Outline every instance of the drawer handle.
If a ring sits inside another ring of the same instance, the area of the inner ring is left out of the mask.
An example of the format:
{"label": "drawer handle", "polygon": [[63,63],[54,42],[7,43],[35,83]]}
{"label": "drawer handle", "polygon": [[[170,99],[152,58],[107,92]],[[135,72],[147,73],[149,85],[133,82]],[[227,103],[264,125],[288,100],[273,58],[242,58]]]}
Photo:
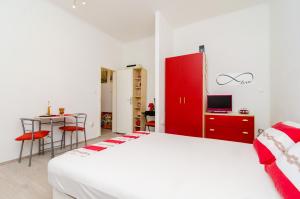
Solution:
{"label": "drawer handle", "polygon": [[212,117],[208,118],[211,120],[215,120],[216,119]]}
{"label": "drawer handle", "polygon": [[249,135],[249,132],[242,132],[242,134],[247,135]]}
{"label": "drawer handle", "polygon": [[216,130],[214,129],[208,129],[212,132],[214,132]]}
{"label": "drawer handle", "polygon": [[246,119],[241,120],[244,122],[248,122],[250,120]]}

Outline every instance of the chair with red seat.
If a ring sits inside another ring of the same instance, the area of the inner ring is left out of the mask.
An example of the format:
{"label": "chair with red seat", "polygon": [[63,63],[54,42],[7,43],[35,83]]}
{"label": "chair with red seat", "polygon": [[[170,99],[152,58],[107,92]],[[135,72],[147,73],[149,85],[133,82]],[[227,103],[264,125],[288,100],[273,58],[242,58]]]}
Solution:
{"label": "chair with red seat", "polygon": [[[35,140],[39,140],[39,154],[43,153],[44,155],[44,138],[49,135],[49,131],[45,130],[41,130],[41,121],[39,120],[29,119],[25,118],[21,118],[21,120],[23,131],[23,135],[20,136],[15,139],[16,141],[20,141],[22,142],[21,147],[19,159],[19,163],[20,163],[22,158],[22,154],[24,143],[26,140],[31,141],[30,155],[29,158],[29,166],[31,166],[32,152],[33,148],[33,144]],[[38,129],[39,130],[35,131],[35,123],[38,122]]]}
{"label": "chair with red seat", "polygon": [[155,122],[154,120],[148,121],[148,118],[146,117],[154,117],[155,115],[155,111],[146,111],[144,112],[145,120],[145,125],[146,129],[148,126],[148,131],[150,131],[150,127],[156,128],[155,127]]}
{"label": "chair with red seat", "polygon": [[156,128],[155,127],[155,121],[149,121],[146,123],[146,127],[147,126],[149,131],[150,131],[150,127]]}
{"label": "chair with red seat", "polygon": [[[59,128],[62,132],[61,147],[65,147],[65,136],[66,132],[70,132],[70,147],[71,151],[73,147],[73,143],[72,141],[74,131],[76,134],[76,147],[78,147],[78,132],[83,132],[84,136],[85,143],[85,147],[87,145],[86,132],[86,124],[87,114],[83,113],[82,113],[75,114],[76,123],[70,123],[73,125],[66,125],[66,122],[64,122],[64,126],[63,126]],[[79,126],[80,125],[82,126]]]}

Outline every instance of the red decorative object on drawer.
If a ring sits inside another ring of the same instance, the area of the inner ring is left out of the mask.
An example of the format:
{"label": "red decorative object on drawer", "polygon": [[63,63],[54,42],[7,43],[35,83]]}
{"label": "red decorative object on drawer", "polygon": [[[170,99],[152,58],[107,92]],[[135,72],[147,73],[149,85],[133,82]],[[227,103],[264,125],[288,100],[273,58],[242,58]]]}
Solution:
{"label": "red decorative object on drawer", "polygon": [[208,138],[218,139],[232,141],[247,143],[253,143],[254,137],[254,116],[247,115],[242,115],[220,114],[215,114],[207,113],[205,116],[205,137]]}
{"label": "red decorative object on drawer", "polygon": [[193,54],[169,58],[166,59],[166,80],[165,85],[166,89],[165,116],[165,130],[167,133],[187,136],[202,137],[203,131],[203,61],[203,53],[196,53]]}

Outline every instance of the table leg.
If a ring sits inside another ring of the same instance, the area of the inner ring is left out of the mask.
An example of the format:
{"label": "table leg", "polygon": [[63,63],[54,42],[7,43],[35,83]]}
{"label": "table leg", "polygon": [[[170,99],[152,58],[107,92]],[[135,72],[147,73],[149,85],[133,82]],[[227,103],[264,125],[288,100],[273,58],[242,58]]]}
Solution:
{"label": "table leg", "polygon": [[76,148],[78,148],[78,119],[76,116]]}
{"label": "table leg", "polygon": [[54,150],[53,135],[53,121],[54,120],[50,119],[51,129],[51,158],[54,158]]}
{"label": "table leg", "polygon": [[39,141],[38,146],[39,148],[38,155],[41,155],[41,140],[39,138],[38,143]]}

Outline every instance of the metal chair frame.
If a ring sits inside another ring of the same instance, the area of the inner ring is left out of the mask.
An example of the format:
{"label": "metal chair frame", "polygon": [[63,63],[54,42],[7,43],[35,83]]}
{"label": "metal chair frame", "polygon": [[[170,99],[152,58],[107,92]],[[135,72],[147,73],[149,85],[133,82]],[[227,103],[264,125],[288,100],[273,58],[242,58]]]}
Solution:
{"label": "metal chair frame", "polygon": [[[151,117],[155,116],[155,111],[146,111],[144,112],[145,120],[145,127],[147,128],[148,126],[148,131],[150,131],[150,126],[147,125],[148,119],[147,121],[147,116],[153,116]],[[155,128],[154,126],[153,128]]]}
{"label": "metal chair frame", "polygon": [[[35,122],[38,122],[38,128],[40,132],[41,130],[41,121],[39,120],[28,118],[21,118],[22,127],[23,131],[23,135],[26,133],[30,132],[32,133],[31,144],[30,150],[29,163],[29,167],[31,166],[32,156],[33,144],[35,140],[34,138],[35,126]],[[40,138],[39,141],[39,151],[38,153],[39,155],[44,154],[44,138]],[[21,163],[23,149],[24,143],[25,140],[22,140],[20,153],[18,162]],[[28,126],[30,126],[32,127],[28,129]]]}
{"label": "metal chair frame", "polygon": [[[75,117],[75,123],[72,122],[67,124],[76,124],[77,127],[80,127],[79,124],[82,124],[82,126],[80,126],[84,128],[83,132],[84,134],[85,145],[87,145],[86,132],[86,126],[87,114],[85,113],[76,113],[74,117]],[[78,148],[78,130],[74,131],[70,131],[70,150],[74,149],[73,148],[73,132],[76,132],[76,148]],[[65,137],[66,131],[63,131],[62,135],[61,144],[61,149],[64,148],[65,148],[65,142],[66,138]],[[64,118],[64,127],[66,127],[67,121],[66,123],[66,118]]]}

